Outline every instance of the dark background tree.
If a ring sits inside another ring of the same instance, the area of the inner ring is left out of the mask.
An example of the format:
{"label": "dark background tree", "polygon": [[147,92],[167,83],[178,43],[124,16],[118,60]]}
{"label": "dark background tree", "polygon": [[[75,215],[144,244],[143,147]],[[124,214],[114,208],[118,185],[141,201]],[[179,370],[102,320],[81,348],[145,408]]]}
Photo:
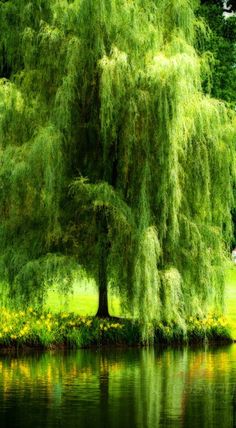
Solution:
{"label": "dark background tree", "polygon": [[[199,15],[203,17],[210,29],[211,33],[201,52],[208,50],[213,56],[211,63],[211,74],[205,82],[204,88],[206,92],[209,92],[212,96],[226,101],[232,109],[236,110],[236,15],[233,14],[236,12],[236,1],[210,0],[201,0],[201,6],[198,11]],[[232,242],[232,247],[236,246],[236,210],[235,207],[232,211],[232,217],[234,228],[234,232]],[[235,199],[236,201],[236,189],[234,189]]]}
{"label": "dark background tree", "polygon": [[227,9],[232,13],[226,17],[223,10],[227,10],[223,6],[224,2],[220,1],[206,0],[201,2],[201,6],[198,10],[198,14],[203,18],[209,27],[210,31],[208,38],[205,42],[203,47],[202,52],[208,50],[212,55],[211,68],[210,85],[205,85],[205,90],[209,92],[214,97],[228,102],[233,109],[235,109],[236,103],[236,21],[236,17],[233,12],[236,8],[235,2],[228,2]]}

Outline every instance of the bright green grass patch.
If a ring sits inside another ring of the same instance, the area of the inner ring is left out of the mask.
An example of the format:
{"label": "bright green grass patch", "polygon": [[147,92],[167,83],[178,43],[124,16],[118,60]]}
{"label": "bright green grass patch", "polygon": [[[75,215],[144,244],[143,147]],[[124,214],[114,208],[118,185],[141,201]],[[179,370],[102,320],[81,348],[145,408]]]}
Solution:
{"label": "bright green grass patch", "polygon": [[45,306],[45,308],[54,313],[68,310],[77,314],[84,316],[91,315],[89,316],[95,315],[97,309],[98,303],[98,298],[96,294],[80,294],[82,293],[70,294],[65,297],[59,293],[55,291],[49,291],[47,299]]}
{"label": "bright green grass patch", "polygon": [[227,317],[231,326],[232,335],[233,339],[236,339],[236,265],[231,264],[233,265],[228,269],[227,270],[226,278],[225,299],[225,314]]}
{"label": "bright green grass patch", "polygon": [[[48,294],[46,302],[44,306],[45,310],[48,310],[54,313],[65,311],[73,312],[82,316],[95,316],[98,306],[98,293],[96,292],[96,288],[91,285],[85,287],[77,285],[73,286],[72,292],[65,295],[56,290],[50,290]],[[109,293],[108,299],[109,307],[109,311],[112,316],[121,316],[120,302],[119,298]]]}

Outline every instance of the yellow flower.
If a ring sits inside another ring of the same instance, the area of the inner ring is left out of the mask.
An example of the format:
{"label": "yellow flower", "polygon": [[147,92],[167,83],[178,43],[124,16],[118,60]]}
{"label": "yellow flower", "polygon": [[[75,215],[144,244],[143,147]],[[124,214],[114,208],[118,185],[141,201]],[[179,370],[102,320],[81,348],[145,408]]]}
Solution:
{"label": "yellow flower", "polygon": [[222,316],[219,320],[220,325],[224,327],[225,326],[227,325],[227,322],[225,318],[223,317]]}
{"label": "yellow flower", "polygon": [[64,313],[61,314],[61,318],[66,318],[70,315],[68,314],[64,312]]}
{"label": "yellow flower", "polygon": [[73,321],[71,321],[67,323],[69,324],[67,325],[73,326],[71,327],[75,326],[75,323]]}

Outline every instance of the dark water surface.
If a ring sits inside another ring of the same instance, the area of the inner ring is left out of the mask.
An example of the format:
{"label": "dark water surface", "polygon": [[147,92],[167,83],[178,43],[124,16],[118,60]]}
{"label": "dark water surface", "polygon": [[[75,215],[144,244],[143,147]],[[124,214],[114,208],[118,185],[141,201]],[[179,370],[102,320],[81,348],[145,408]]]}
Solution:
{"label": "dark water surface", "polygon": [[173,427],[204,428],[218,427],[223,428],[236,427],[234,419],[236,415],[236,344],[219,348],[192,348],[159,350],[155,348],[148,349],[84,350],[69,352],[51,352],[36,354],[12,356],[0,355],[0,428],[40,428],[57,427],[74,428],[78,427],[91,428]]}

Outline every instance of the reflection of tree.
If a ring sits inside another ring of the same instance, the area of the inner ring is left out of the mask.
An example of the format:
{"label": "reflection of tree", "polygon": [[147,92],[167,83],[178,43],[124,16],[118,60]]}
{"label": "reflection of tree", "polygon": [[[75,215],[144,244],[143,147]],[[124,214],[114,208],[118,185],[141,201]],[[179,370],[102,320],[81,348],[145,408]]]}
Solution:
{"label": "reflection of tree", "polygon": [[167,426],[176,428],[181,427],[208,427],[210,419],[213,426],[217,426],[218,421],[224,421],[224,428],[232,427],[234,417],[234,428],[236,427],[236,392],[233,399],[232,370],[236,368],[235,346],[229,348],[208,350],[187,348],[180,350],[133,349],[127,350],[105,350],[98,352],[87,350],[64,353],[48,353],[18,358],[6,357],[0,358],[0,412],[1,428],[45,428],[53,426],[104,428],[147,428]]}
{"label": "reflection of tree", "polygon": [[233,415],[233,428],[236,428],[236,385],[234,385],[233,392],[232,401],[233,413],[232,411]]}
{"label": "reflection of tree", "polygon": [[102,354],[100,359],[99,370],[99,383],[100,395],[99,393],[100,398],[99,402],[100,412],[100,422],[99,426],[109,427],[109,416],[108,412],[109,406],[109,363],[104,354]]}
{"label": "reflection of tree", "polygon": [[231,381],[232,371],[232,360],[231,352],[232,348],[216,349],[206,350],[208,351],[199,350],[191,351],[189,357],[187,381],[185,388],[187,400],[186,399],[182,426],[187,428],[191,425],[192,428],[201,426],[203,428],[211,426],[221,426],[225,428],[232,428],[232,385]]}

